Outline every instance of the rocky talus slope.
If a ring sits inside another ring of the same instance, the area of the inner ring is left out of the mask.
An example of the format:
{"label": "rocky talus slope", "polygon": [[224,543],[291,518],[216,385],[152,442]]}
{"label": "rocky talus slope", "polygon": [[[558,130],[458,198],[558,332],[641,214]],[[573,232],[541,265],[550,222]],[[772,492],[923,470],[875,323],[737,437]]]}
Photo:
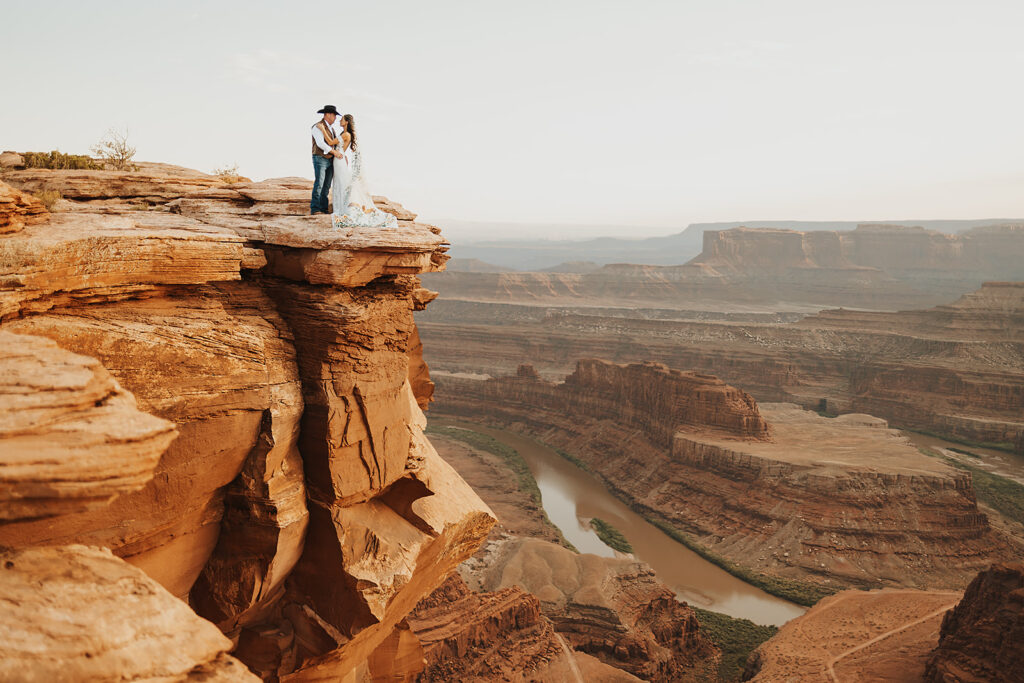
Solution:
{"label": "rocky talus slope", "polygon": [[[420,354],[412,313],[435,296],[420,286],[416,274],[444,267],[446,244],[436,228],[413,222],[416,216],[381,198],[379,205],[400,218],[397,229],[333,232],[327,216],[302,216],[308,209],[309,181],[290,179],[228,184],[213,176],[158,164],[142,164],[135,172],[15,170],[0,175],[0,318],[0,510],[0,545],[15,553],[60,553],[90,569],[80,571],[82,582],[99,581],[104,612],[134,625],[133,592],[148,591],[164,602],[177,595],[229,637],[208,638],[184,605],[165,620],[137,626],[145,632],[193,641],[173,664],[154,663],[150,677],[182,678],[224,659],[227,649],[264,679],[353,680],[391,675],[393,661],[409,661],[409,677],[422,662],[403,617],[479,547],[494,522],[489,510],[423,436],[425,405],[432,387]],[[70,666],[85,667],[104,647],[94,634],[105,622],[93,622],[62,592],[61,606],[84,624],[72,634],[81,642],[61,646]],[[58,645],[44,625],[6,612],[0,627],[13,643],[30,642],[37,653]],[[49,216],[25,193],[47,189],[64,195]],[[235,663],[217,675],[250,675]],[[113,556],[78,549],[79,545],[109,548]],[[112,572],[123,572],[125,581],[101,581]],[[31,635],[38,628],[50,634],[50,642]],[[8,561],[35,570],[20,556]],[[162,611],[158,601],[144,609]]]}
{"label": "rocky talus slope", "polygon": [[645,680],[658,682],[706,680],[718,667],[718,650],[701,632],[694,612],[658,581],[650,567],[631,559],[607,558],[577,553],[549,541],[511,536],[489,543],[485,552],[459,569],[472,587],[485,591],[524,589],[539,599],[542,613],[553,622],[554,628],[573,649],[590,655],[609,665]]}
{"label": "rocky talus slope", "polygon": [[591,655],[571,649],[541,610],[538,597],[516,586],[489,592],[471,591],[457,574],[453,576],[418,605],[408,620],[411,628],[422,644],[428,666],[417,679],[426,682],[470,681],[481,683],[496,681],[600,681],[608,683],[629,683],[641,680],[620,669],[609,666]]}
{"label": "rocky talus slope", "polygon": [[447,299],[448,293],[418,319],[429,362],[435,371],[505,375],[528,361],[546,378],[568,373],[577,358],[600,357],[619,362],[655,361],[717,376],[752,393],[758,400],[794,402],[808,408],[833,412],[864,412],[885,418],[894,425],[930,431],[958,439],[997,444],[1024,453],[1024,282],[991,282],[945,306],[894,313],[841,310],[824,311],[795,323],[702,322],[648,317],[667,313],[600,309],[496,305]]}
{"label": "rocky talus slope", "polygon": [[691,534],[706,550],[758,574],[831,586],[854,585],[929,587],[962,586],[992,560],[1013,556],[1017,543],[996,530],[978,509],[969,474],[924,455],[878,418],[853,414],[829,419],[788,404],[757,405],[749,395],[710,376],[673,371],[656,364],[623,365],[584,359],[563,383],[546,382],[524,367],[516,376],[484,380],[445,376],[438,379],[436,411],[511,427],[577,456],[632,506]]}

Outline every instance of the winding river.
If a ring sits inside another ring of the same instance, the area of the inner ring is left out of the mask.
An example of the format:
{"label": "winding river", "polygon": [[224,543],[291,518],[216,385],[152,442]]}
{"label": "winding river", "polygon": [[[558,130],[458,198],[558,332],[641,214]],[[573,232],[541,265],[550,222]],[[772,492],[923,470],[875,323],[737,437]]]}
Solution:
{"label": "winding river", "polygon": [[612,557],[621,555],[604,544],[589,525],[589,520],[596,517],[605,520],[623,533],[631,544],[636,558],[649,564],[663,583],[676,593],[677,597],[693,605],[763,624],[780,625],[805,612],[805,608],[766,593],[719,568],[665,534],[612,495],[601,482],[538,441],[504,430],[458,420],[432,418],[432,422],[485,434],[518,451],[528,465],[541,491],[543,507],[551,521],[580,552]]}

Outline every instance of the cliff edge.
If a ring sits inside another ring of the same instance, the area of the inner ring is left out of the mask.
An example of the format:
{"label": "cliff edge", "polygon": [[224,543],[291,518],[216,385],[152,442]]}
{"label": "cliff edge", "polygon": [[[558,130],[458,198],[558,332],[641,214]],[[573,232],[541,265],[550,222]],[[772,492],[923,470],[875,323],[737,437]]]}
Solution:
{"label": "cliff edge", "polygon": [[[262,679],[317,680],[369,677],[389,671],[395,659],[374,654],[403,649],[412,671],[423,664],[403,622],[405,615],[483,541],[494,521],[487,507],[434,450],[422,432],[432,385],[421,355],[412,314],[435,296],[420,286],[417,274],[444,268],[447,244],[437,228],[415,222],[415,215],[380,197],[377,205],[400,219],[396,229],[333,231],[328,216],[306,216],[310,183],[292,178],[229,184],[214,176],[160,164],[141,164],[135,172],[19,170],[0,175],[0,361],[5,367],[0,428],[0,545],[20,553],[45,546],[110,548],[115,556],[100,562],[127,562],[218,627],[228,637],[190,664],[166,672],[181,679],[230,650]],[[127,623],[135,618],[130,603],[113,593],[103,604]],[[33,619],[6,615],[0,630],[17,635],[33,628]],[[48,215],[28,193],[55,190],[63,196]],[[75,657],[88,659],[94,625],[81,631],[87,645]]]}

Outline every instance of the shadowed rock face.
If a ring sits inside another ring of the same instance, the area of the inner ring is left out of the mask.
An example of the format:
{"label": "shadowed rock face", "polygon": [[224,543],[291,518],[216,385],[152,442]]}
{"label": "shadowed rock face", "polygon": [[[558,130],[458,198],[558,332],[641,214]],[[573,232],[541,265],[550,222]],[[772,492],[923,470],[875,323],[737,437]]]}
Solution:
{"label": "shadowed rock face", "polygon": [[925,680],[941,683],[952,681],[975,682],[1008,682],[1019,680],[1024,664],[1024,565],[1016,564],[997,564],[979,574],[968,587],[961,601],[945,615],[942,621],[938,646],[927,663]]}
{"label": "shadowed rock face", "polygon": [[[756,404],[748,395],[713,378],[671,372],[659,366],[583,361],[561,385],[545,381],[528,372],[486,380],[439,376],[436,411],[509,426],[577,456],[631,504],[695,535],[706,548],[740,565],[773,576],[837,585],[961,586],[992,560],[1013,557],[1015,543],[996,530],[978,509],[968,474],[922,454],[878,417],[850,414],[829,420],[791,404]],[[643,399],[691,391],[689,399]]]}
{"label": "shadowed rock face", "polygon": [[[0,237],[0,363],[26,364],[18,353],[33,353],[35,365],[73,362],[56,387],[96,396],[97,406],[55,401],[53,388],[19,380],[12,384],[15,402],[37,401],[23,410],[63,411],[81,420],[65,424],[113,449],[124,440],[139,452],[118,480],[88,488],[77,482],[42,493],[24,488],[40,476],[15,472],[4,449],[0,470],[16,487],[0,496],[24,508],[36,495],[54,516],[44,520],[21,510],[0,527],[0,544],[11,548],[82,543],[109,547],[238,640],[237,655],[265,678],[335,679],[368,671],[388,652],[407,647],[403,617],[481,543],[494,521],[487,508],[438,456],[422,433],[432,385],[420,353],[412,315],[434,296],[418,285],[417,273],[444,267],[446,246],[437,229],[413,222],[415,215],[382,198],[378,205],[400,218],[397,229],[335,232],[327,216],[301,216],[308,208],[309,182],[295,179],[227,184],[212,176],[158,164],[143,164],[137,172],[32,170],[3,172],[4,181],[27,190],[58,189],[66,199],[48,221]],[[122,431],[102,429],[101,420],[119,410]],[[15,209],[0,200],[0,213],[11,224]],[[133,393],[143,414],[135,412],[121,387]]]}

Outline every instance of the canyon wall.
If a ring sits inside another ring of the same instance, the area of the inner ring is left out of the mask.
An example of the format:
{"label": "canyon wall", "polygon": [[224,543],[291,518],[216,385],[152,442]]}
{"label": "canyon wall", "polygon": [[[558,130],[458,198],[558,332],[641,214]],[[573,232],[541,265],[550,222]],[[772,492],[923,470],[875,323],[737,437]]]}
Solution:
{"label": "canyon wall", "polygon": [[943,616],[937,648],[927,663],[924,679],[937,683],[949,681],[979,682],[1008,682],[1020,679],[1024,659],[1024,566],[1019,563],[997,564],[979,574],[967,588],[961,602]]}
{"label": "canyon wall", "polygon": [[[515,376],[484,380],[437,375],[437,411],[515,428],[577,456],[635,508],[689,532],[707,550],[747,569],[766,575],[830,585],[960,586],[992,560],[1013,555],[1015,543],[994,530],[977,506],[968,474],[922,454],[877,418],[852,414],[829,420],[790,404],[758,405],[747,395],[714,378],[675,372],[653,364],[618,365],[599,361],[580,361],[576,371],[560,384],[546,382],[525,368]],[[678,413],[665,410],[663,405],[638,403],[635,396],[666,395],[691,390],[692,401],[672,403],[688,409]]]}
{"label": "canyon wall", "polygon": [[[57,190],[63,195],[48,218],[21,194],[0,182],[5,233],[0,240],[0,363],[17,363],[21,373],[1,399],[24,404],[0,430],[6,443],[0,465],[0,498],[7,510],[0,525],[0,545],[12,548],[105,546],[213,622],[235,643],[234,655],[265,679],[322,680],[390,674],[387,652],[416,650],[405,636],[404,616],[482,542],[494,521],[485,505],[434,450],[422,432],[432,384],[420,355],[412,313],[434,297],[419,285],[417,274],[444,267],[446,244],[436,228],[416,223],[414,215],[380,197],[378,205],[401,219],[395,229],[335,231],[327,216],[307,217],[309,182],[297,178],[228,184],[213,176],[158,164],[143,164],[136,171],[6,171],[0,179],[24,191]],[[75,453],[75,472],[51,483],[46,463]],[[43,418],[59,424],[45,440],[23,427]],[[74,363],[50,359],[63,348]],[[68,404],[71,390],[83,396]]]}
{"label": "canyon wall", "polygon": [[992,282],[948,305],[930,309],[893,313],[841,310],[824,311],[795,323],[779,324],[652,319],[640,311],[610,315],[600,310],[503,306],[439,299],[435,311],[422,314],[418,319],[427,357],[435,371],[505,375],[524,362],[532,363],[543,376],[550,377],[570,372],[577,358],[597,356],[618,362],[654,361],[714,375],[743,388],[762,401],[786,401],[830,412],[867,412],[884,418],[899,426],[926,430],[961,439],[999,444],[1024,451],[1024,282]]}

